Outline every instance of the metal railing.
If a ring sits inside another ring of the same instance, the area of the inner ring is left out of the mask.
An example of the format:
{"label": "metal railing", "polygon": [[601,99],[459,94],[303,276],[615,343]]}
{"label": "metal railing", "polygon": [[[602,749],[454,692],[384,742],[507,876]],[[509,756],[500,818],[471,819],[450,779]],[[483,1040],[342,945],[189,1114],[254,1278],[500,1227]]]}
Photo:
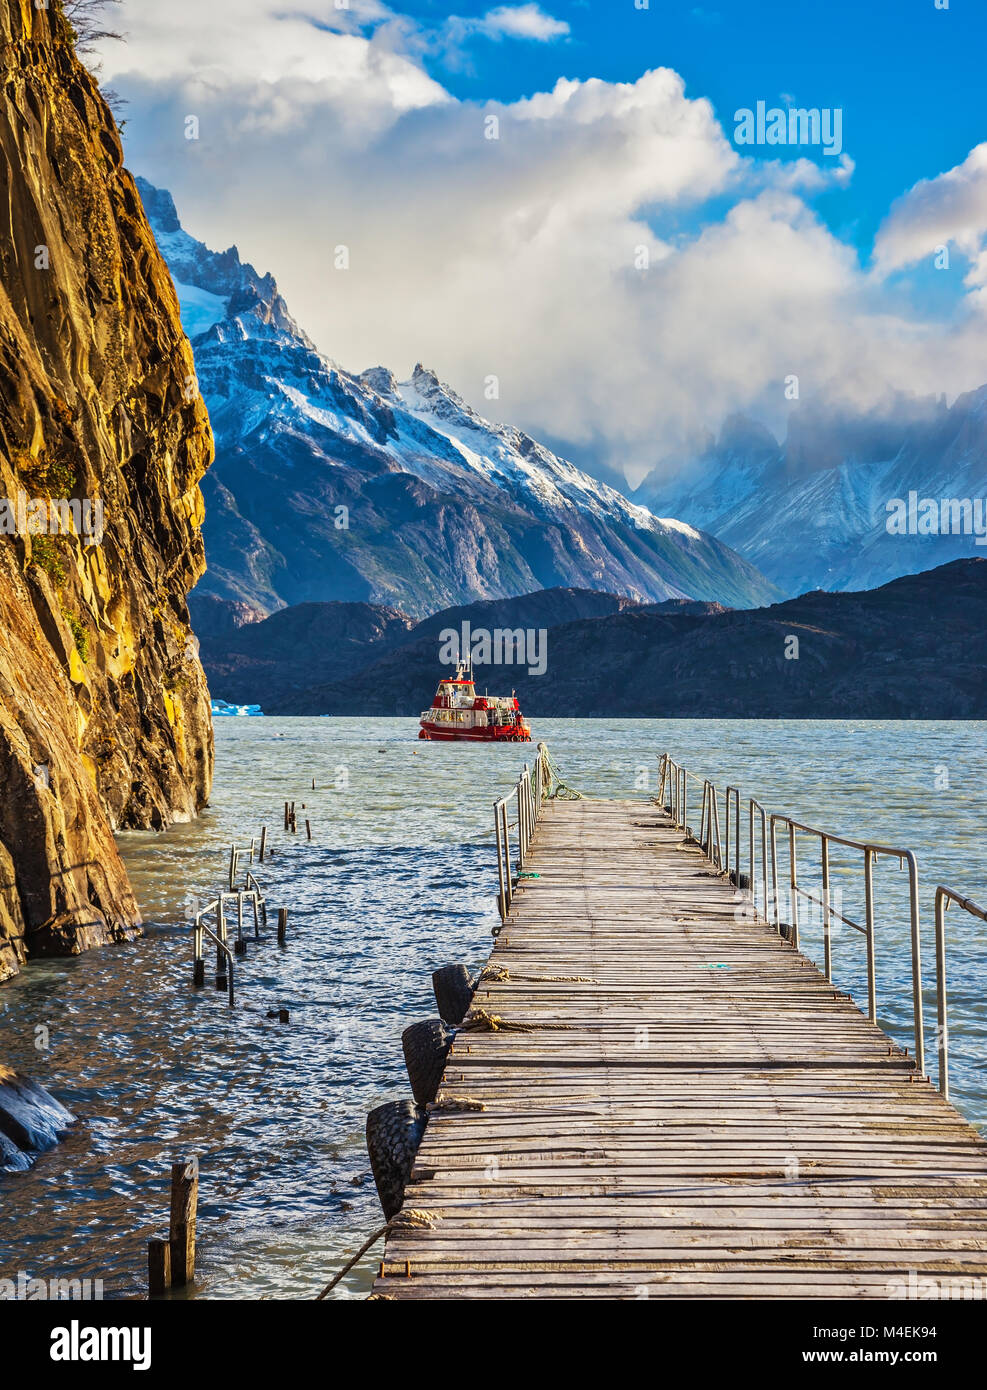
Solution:
{"label": "metal railing", "polygon": [[[911,999],[916,1067],[925,1076],[920,905],[917,860],[912,850],[851,839],[777,813],[768,813],[762,804],[730,784],[723,793],[725,834],[721,845],[717,789],[711,780],[697,777],[665,752],[660,757],[658,802],[676,827],[703,850],[711,862],[747,895],[752,910],[799,948],[799,901],[805,899],[821,909],[825,979],[833,980],[833,922],[841,923],[864,936],[866,946],[867,1018],[877,1023],[877,941],[874,866],[881,857],[898,861],[900,870],[907,870],[911,951]],[[945,913],[952,902],[987,923],[987,912],[948,887],[939,886],[935,898],[938,1083],[941,1092],[948,1097],[949,1046],[947,1012]],[[831,850],[834,846],[862,855],[864,922],[855,921],[833,903]],[[817,895],[800,876],[798,848],[800,835],[818,840],[821,892]],[[788,923],[781,920],[782,894],[779,889],[778,827],[788,834]],[[689,781],[702,786],[702,808],[698,838],[687,824]],[[747,876],[741,873],[742,803],[747,805]]]}
{"label": "metal railing", "polygon": [[[194,952],[193,983],[197,986],[204,985],[205,965],[203,951],[204,937],[215,943],[217,953],[215,982],[217,988],[228,988],[228,1001],[231,1009],[235,1002],[233,953],[230,949],[226,935],[226,928],[221,906],[215,903],[197,914],[193,928],[193,944]],[[215,932],[205,924],[204,917],[211,909],[217,909],[219,929]]]}
{"label": "metal railing", "polygon": [[[206,937],[216,945],[216,988],[228,988],[230,1006],[234,1006],[233,954],[246,954],[247,938],[244,928],[244,906],[249,903],[252,909],[254,941],[260,941],[260,924],[267,925],[267,907],[262,888],[249,868],[245,872],[243,886],[238,885],[240,851],[234,843],[231,847],[228,869],[228,888],[221,890],[216,897],[198,910],[193,921],[193,984],[198,987],[205,983],[204,941]],[[227,905],[234,904],[236,916],[236,931],[233,950],[230,949],[227,921]],[[215,913],[215,928],[207,927],[205,919]],[[250,848],[250,862],[252,862],[256,842],[252,838]]]}
{"label": "metal railing", "polygon": [[[561,788],[568,790],[558,777],[546,745],[540,741],[533,773],[526,762],[514,788],[493,804],[498,874],[498,906],[502,921],[506,920],[517,888],[518,880],[524,869],[529,848],[544,802],[555,796]],[[511,853],[511,829],[517,830],[516,850],[517,857],[512,866]],[[516,812],[516,821],[510,821],[509,806]]]}
{"label": "metal railing", "polygon": [[[824,972],[827,980],[832,980],[832,923],[834,918],[864,936],[866,942],[868,1017],[871,1022],[877,1023],[875,906],[873,873],[875,862],[880,856],[898,859],[899,867],[908,869],[912,968],[912,1000],[915,1060],[919,1071],[925,1075],[918,875],[916,856],[911,850],[858,841],[810,826],[780,814],[770,814],[769,819],[770,831],[772,898],[775,926],[780,930],[780,896],[778,886],[777,826],[786,827],[788,833],[790,938],[794,947],[799,948],[799,898],[804,898],[821,907],[823,920]],[[831,902],[830,848],[833,844],[863,854],[865,920],[863,925],[834,908]],[[821,898],[799,883],[797,838],[800,833],[818,838],[820,847]]]}
{"label": "metal railing", "polygon": [[935,928],[938,1058],[940,1082],[939,1089],[947,1099],[949,1095],[948,1074],[948,1029],[946,963],[945,914],[952,902],[972,915],[987,923],[987,911],[948,887],[940,885],[936,888],[935,903]]}
{"label": "metal railing", "polygon": [[[522,774],[511,791],[494,803],[495,834],[498,869],[498,902],[501,919],[506,920],[517,887],[517,878],[523,870],[527,853],[540,810],[542,795],[540,773],[536,775],[539,790],[536,798],[530,768],[525,764]],[[517,858],[514,867],[511,860],[511,829],[517,829]],[[509,819],[508,804],[515,802],[517,819],[512,823]]]}

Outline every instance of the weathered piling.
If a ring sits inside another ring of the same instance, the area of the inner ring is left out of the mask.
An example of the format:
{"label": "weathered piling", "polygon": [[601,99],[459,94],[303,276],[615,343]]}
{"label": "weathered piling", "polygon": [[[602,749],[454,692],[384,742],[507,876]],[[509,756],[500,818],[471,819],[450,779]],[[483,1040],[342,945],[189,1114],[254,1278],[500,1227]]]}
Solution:
{"label": "weathered piling", "polygon": [[286,944],[287,934],[288,909],[284,908],[278,908],[277,935],[277,940],[279,944]]}
{"label": "weathered piling", "polygon": [[183,1287],[194,1280],[199,1167],[197,1156],[171,1164],[169,1235],[167,1239],[153,1238],[148,1242],[148,1284],[150,1295],[162,1294],[172,1287]]}
{"label": "weathered piling", "polygon": [[148,1285],[151,1296],[161,1294],[171,1287],[171,1264],[170,1241],[162,1238],[152,1238],[148,1243]]}
{"label": "weathered piling", "polygon": [[170,1225],[171,1277],[172,1286],[183,1286],[194,1279],[199,1166],[197,1156],[172,1165]]}

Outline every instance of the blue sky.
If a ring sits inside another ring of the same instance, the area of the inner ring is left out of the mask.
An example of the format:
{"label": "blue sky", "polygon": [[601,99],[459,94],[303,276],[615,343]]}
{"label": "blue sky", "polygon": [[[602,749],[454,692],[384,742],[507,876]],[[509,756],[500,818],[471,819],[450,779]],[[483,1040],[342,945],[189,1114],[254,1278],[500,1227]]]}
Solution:
{"label": "blue sky", "polygon": [[[932,0],[684,5],[588,0],[349,0],[305,0],[290,10],[274,0],[171,0],[167,7],[122,0],[127,44],[106,48],[105,79],[128,100],[125,146],[130,167],[172,192],[187,230],[216,249],[235,244],[260,270],[273,272],[293,312],[323,352],[353,371],[382,363],[403,379],[422,360],[485,415],[520,425],[580,460],[638,477],[743,410],[783,432],[794,398],[830,408],[889,409],[902,393],[954,397],[987,381],[987,104],[982,99],[987,10],[983,0],[953,0],[941,11]],[[758,103],[842,112],[842,159],[827,157],[819,147],[738,146],[734,112]]]}
{"label": "blue sky", "polygon": [[[844,108],[844,145],[856,164],[855,175],[848,188],[821,197],[816,204],[830,226],[868,253],[873,237],[891,202],[917,182],[957,165],[987,134],[987,4],[982,0],[952,0],[948,11],[934,9],[934,0],[771,0],[711,0],[701,7],[655,0],[647,11],[633,9],[633,0],[557,0],[542,7],[570,26],[570,36],[554,44],[473,41],[464,69],[427,57],[424,64],[447,88],[463,98],[513,100],[550,87],[559,75],[626,83],[651,67],[670,66],[685,78],[688,97],[707,96],[724,126],[731,128],[735,110],[790,95],[799,106]],[[457,0],[451,7],[431,0],[407,0],[393,7],[435,26],[451,13],[479,18],[491,8],[481,0]],[[786,157],[786,151],[754,150],[754,157]]]}

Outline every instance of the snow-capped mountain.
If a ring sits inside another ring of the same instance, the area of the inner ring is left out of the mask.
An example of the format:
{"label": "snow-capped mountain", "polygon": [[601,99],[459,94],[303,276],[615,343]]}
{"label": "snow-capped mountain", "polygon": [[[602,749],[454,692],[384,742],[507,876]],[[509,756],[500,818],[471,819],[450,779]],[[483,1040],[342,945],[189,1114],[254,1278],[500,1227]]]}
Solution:
{"label": "snow-capped mountain", "polygon": [[813,589],[852,590],[870,588],[962,558],[987,556],[974,533],[898,534],[888,529],[889,503],[923,499],[969,501],[975,521],[974,502],[987,496],[987,386],[959,397],[949,409],[942,401],[902,401],[880,418],[826,418],[820,410],[794,413],[782,445],[763,426],[739,416],[727,420],[718,440],[709,440],[693,459],[656,470],[634,495],[654,506],[666,507],[732,545],[789,594]]}
{"label": "snow-capped mountain", "polygon": [[259,276],[235,251],[212,252],[182,229],[171,196],[138,179],[148,216],[173,277],[217,443],[217,460],[204,481],[208,513],[204,532],[209,569],[199,591],[271,611],[304,601],[338,599],[391,604],[417,617],[457,603],[516,595],[557,586],[593,588],[651,602],[686,596],[745,608],[773,600],[778,593],[755,568],[723,543],[683,522],[658,516],[566,462],[516,428],[488,422],[421,364],[403,383],[382,366],[353,375],[319,353],[292,318],[272,276]]}

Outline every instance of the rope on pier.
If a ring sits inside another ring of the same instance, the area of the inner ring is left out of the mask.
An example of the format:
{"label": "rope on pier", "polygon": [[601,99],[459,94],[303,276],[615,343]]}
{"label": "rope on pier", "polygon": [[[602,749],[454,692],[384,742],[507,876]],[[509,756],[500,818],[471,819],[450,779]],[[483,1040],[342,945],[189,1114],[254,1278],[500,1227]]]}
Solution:
{"label": "rope on pier", "polygon": [[437,1112],[455,1113],[476,1112],[485,1111],[486,1107],[484,1103],[471,1097],[459,1097],[452,1096],[439,1099],[426,1105],[426,1110],[429,1114]]}
{"label": "rope on pier", "polygon": [[399,1212],[387,1223],[376,1231],[359,1250],[322,1290],[317,1296],[315,1301],[322,1301],[340,1281],[380,1239],[391,1231],[397,1229],[433,1229],[438,1218],[436,1213],[428,1210],[411,1208]]}
{"label": "rope on pier", "polygon": [[561,772],[544,743],[539,743],[540,780],[544,796],[548,799],[575,800],[584,799],[582,793],[568,786],[562,776]]}
{"label": "rope on pier", "polygon": [[557,1031],[573,1031],[568,1024],[544,1022],[530,1024],[517,1021],[507,1020],[481,1009],[471,1011],[460,1027],[458,1031],[508,1032],[520,1032],[527,1033],[545,1029]]}
{"label": "rope on pier", "polygon": [[501,982],[512,980],[523,982],[538,982],[589,983],[598,985],[600,981],[591,977],[556,975],[552,976],[540,975],[528,975],[516,974],[512,976],[508,970],[503,967],[488,966],[481,973],[478,984],[484,981]]}

